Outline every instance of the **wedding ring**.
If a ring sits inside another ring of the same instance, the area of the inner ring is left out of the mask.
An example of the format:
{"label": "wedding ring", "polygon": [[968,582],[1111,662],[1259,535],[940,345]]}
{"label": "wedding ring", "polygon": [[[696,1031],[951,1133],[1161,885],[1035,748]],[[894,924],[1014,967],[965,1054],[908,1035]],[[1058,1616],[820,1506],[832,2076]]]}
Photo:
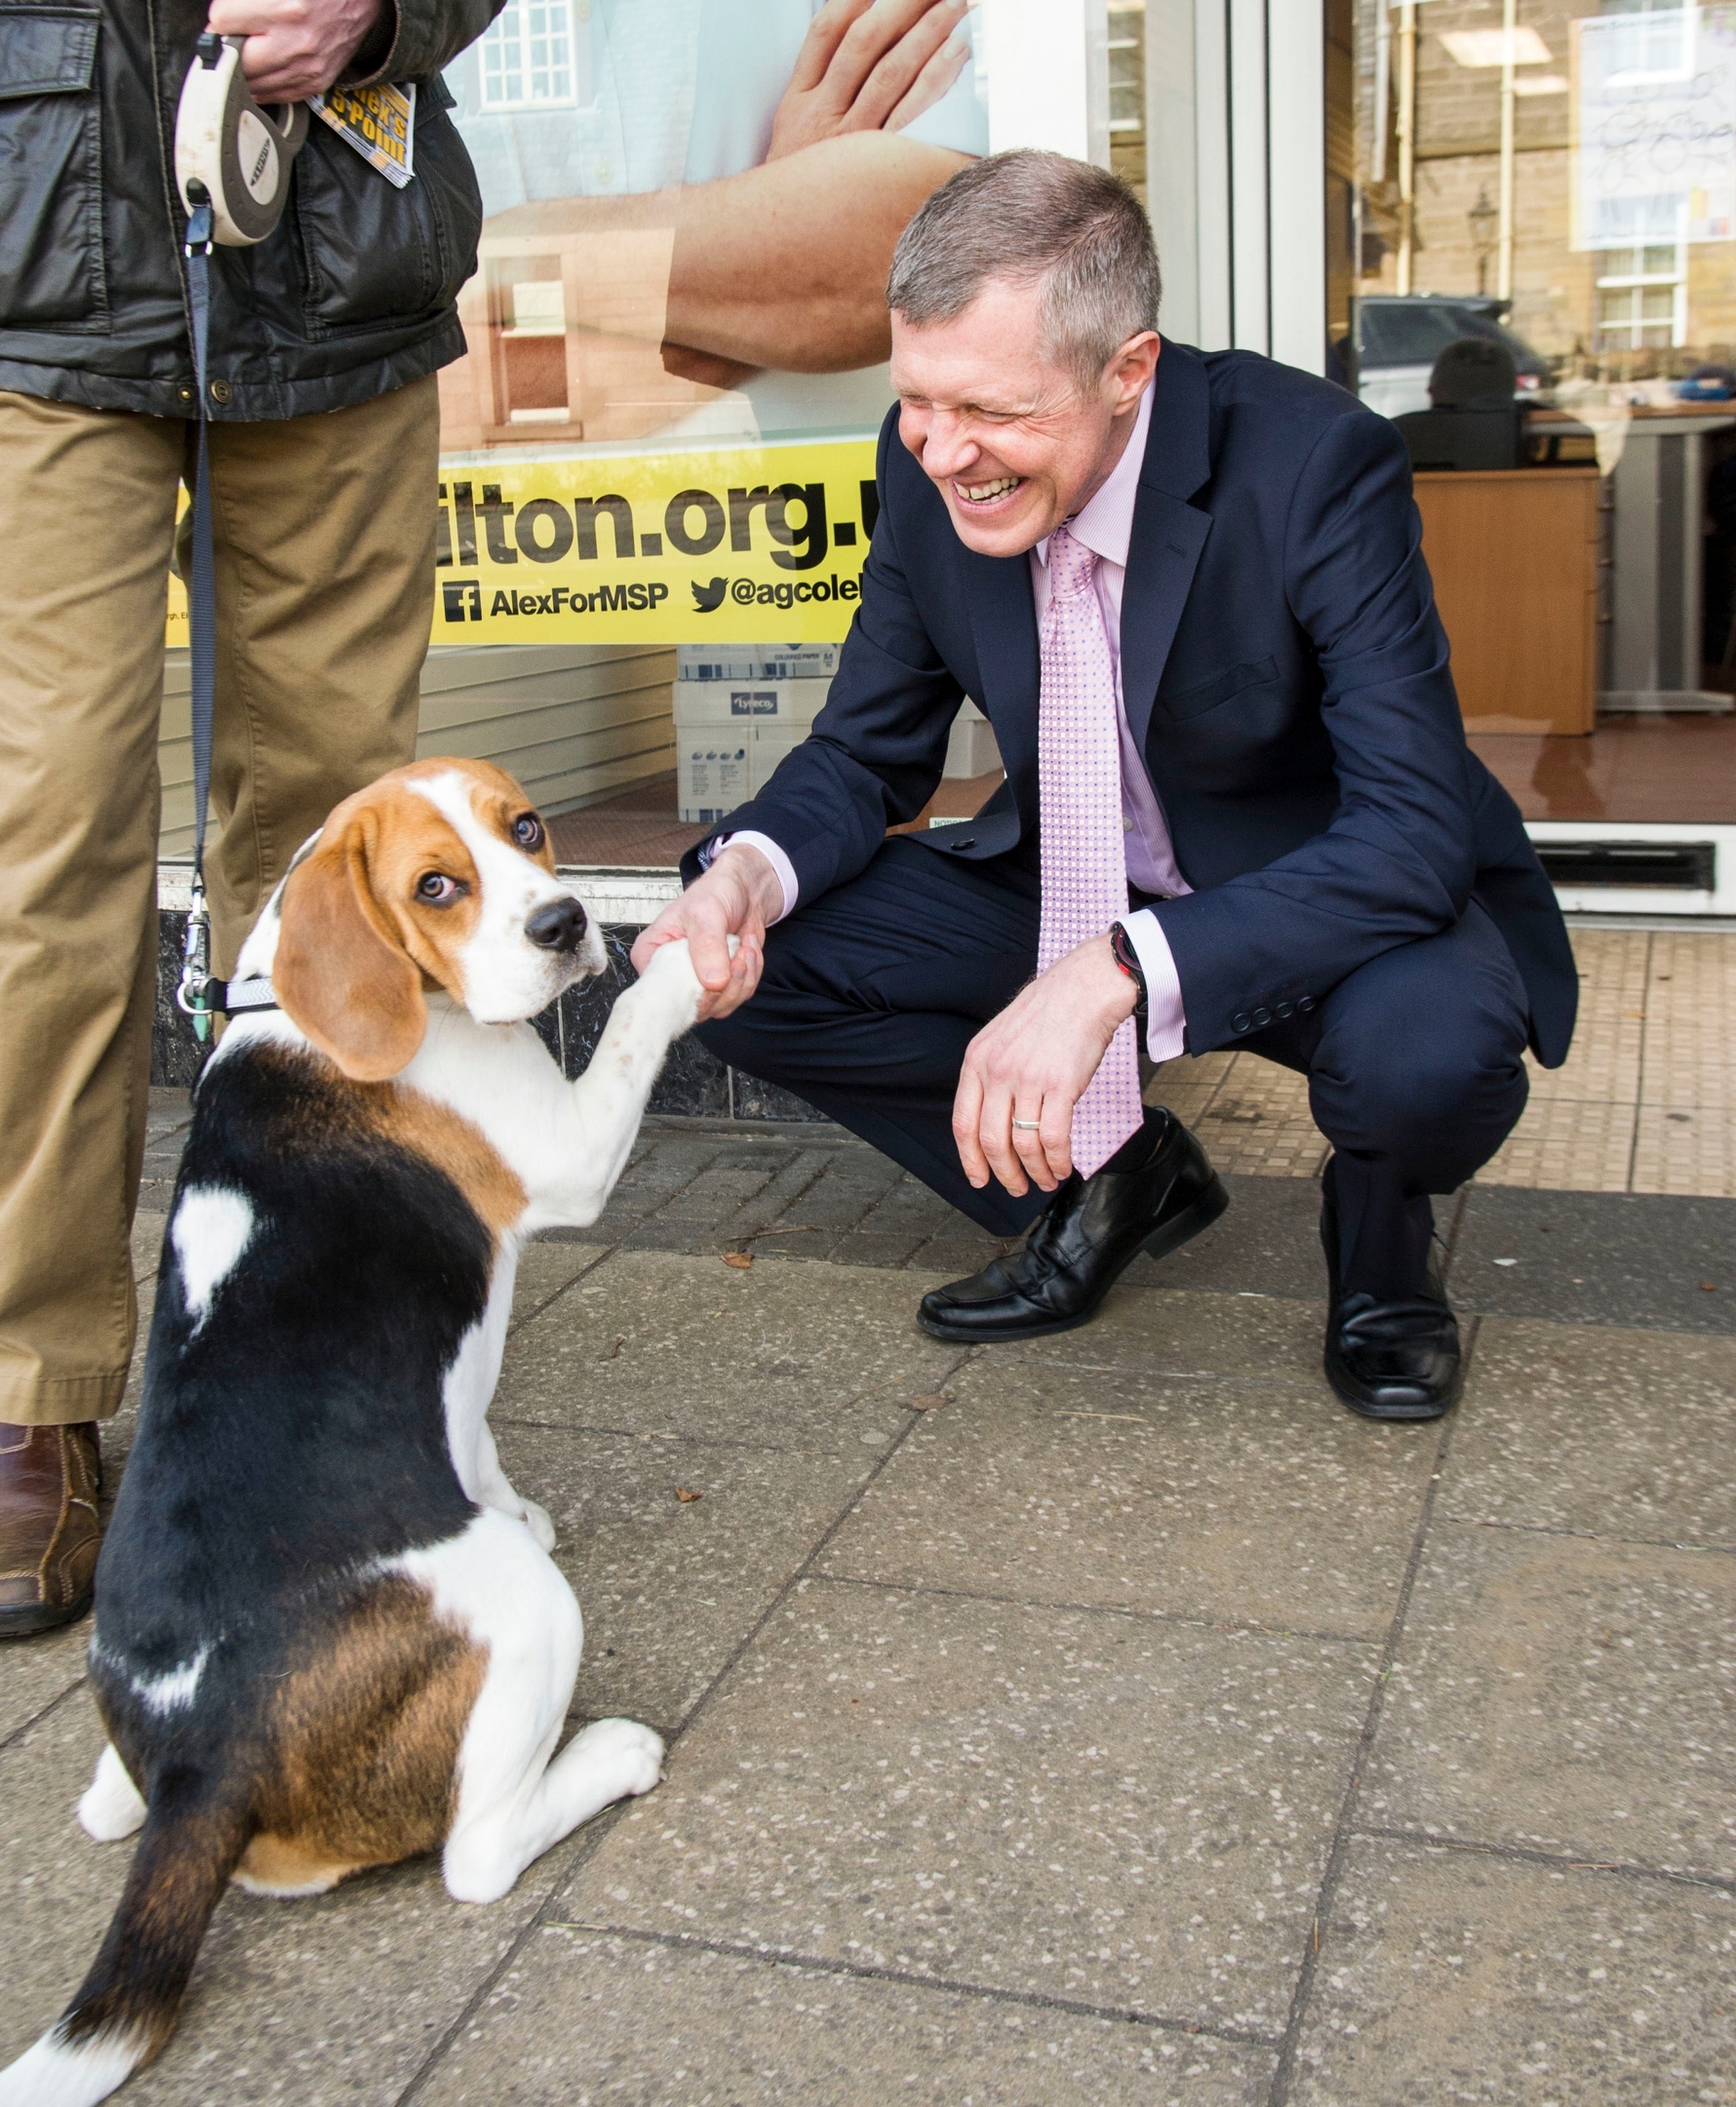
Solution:
{"label": "wedding ring", "polygon": [[1010,1123],[1013,1130],[1033,1132],[1040,1131],[1040,1121],[1013,1118]]}

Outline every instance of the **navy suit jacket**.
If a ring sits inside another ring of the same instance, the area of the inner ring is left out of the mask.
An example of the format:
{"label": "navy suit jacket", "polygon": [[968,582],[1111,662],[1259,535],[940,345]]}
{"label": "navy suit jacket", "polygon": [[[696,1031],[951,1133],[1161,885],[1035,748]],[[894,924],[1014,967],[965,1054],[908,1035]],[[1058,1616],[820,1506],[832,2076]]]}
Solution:
{"label": "navy suit jacket", "polygon": [[[1179,868],[1195,892],[1156,907],[1178,970],[1192,1054],[1234,1043],[1283,1004],[1320,996],[1380,952],[1450,928],[1478,898],[1499,925],[1529,992],[1532,1046],[1547,1066],[1563,1060],[1574,1024],[1578,981],[1565,929],[1513,800],[1468,749],[1426,566],[1404,445],[1392,425],[1335,385],[1247,352],[1203,353],[1164,341],[1126,564],[1121,637],[1125,711],[1166,816]],[[939,494],[898,440],[895,410],[882,428],[878,464],[880,503],[857,610],[825,708],[761,795],[730,816],[728,827],[760,829],[785,849],[808,900],[860,873],[894,823],[912,819],[935,791],[960,697],[971,695],[992,722],[1008,779],[975,819],[912,837],[939,855],[1037,859],[1039,648],[1028,557],[985,558],[961,543]]]}

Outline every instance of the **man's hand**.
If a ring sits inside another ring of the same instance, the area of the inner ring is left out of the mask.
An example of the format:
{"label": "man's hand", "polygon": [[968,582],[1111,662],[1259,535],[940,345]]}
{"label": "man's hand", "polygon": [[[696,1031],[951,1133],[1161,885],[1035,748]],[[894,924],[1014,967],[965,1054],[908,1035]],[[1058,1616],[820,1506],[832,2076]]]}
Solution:
{"label": "man's hand", "polygon": [[969,56],[968,36],[957,31],[968,11],[967,0],[831,0],[813,20],[772,124],[768,162],[848,132],[901,129],[947,94]]}
{"label": "man's hand", "polygon": [[[1068,952],[1022,989],[1016,998],[974,1038],[967,1049],[955,1100],[953,1129],[965,1173],[973,1188],[986,1187],[992,1171],[1010,1194],[1022,1196],[1031,1181],[1050,1192],[1072,1172],[1071,1128],[1075,1105],[1095,1073],[1117,1029],[1134,1011],[1138,989],[1115,963],[1107,933]],[[1037,1131],[1013,1130],[1013,1119],[1039,1122]]]}
{"label": "man's hand", "polygon": [[[768,857],[749,845],[730,845],[719,855],[709,869],[640,934],[630,955],[636,971],[643,973],[655,949],[683,936],[689,940],[692,964],[705,991],[698,1012],[699,1020],[729,1015],[752,997],[763,970],[765,930],[782,911],[783,888]],[[739,937],[738,947],[731,958],[728,938]]]}
{"label": "man's hand", "polygon": [[386,0],[212,0],[207,26],[221,35],[246,37],[241,65],[253,95],[261,103],[293,102],[325,91],[340,76],[366,36],[375,27]]}

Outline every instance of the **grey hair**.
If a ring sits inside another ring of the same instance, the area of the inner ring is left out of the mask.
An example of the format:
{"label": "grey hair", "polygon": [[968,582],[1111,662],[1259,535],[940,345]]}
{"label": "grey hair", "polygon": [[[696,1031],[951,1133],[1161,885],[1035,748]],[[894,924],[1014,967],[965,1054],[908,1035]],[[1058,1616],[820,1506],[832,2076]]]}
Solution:
{"label": "grey hair", "polygon": [[1117,347],[1138,333],[1157,329],[1161,290],[1159,260],[1147,216],[1129,187],[1098,167],[1052,152],[1018,148],[972,162],[930,195],[909,221],[897,243],[887,288],[888,306],[916,328],[953,321],[964,312],[991,281],[1039,286],[1043,354],[1072,376],[1081,389],[1093,389]]}

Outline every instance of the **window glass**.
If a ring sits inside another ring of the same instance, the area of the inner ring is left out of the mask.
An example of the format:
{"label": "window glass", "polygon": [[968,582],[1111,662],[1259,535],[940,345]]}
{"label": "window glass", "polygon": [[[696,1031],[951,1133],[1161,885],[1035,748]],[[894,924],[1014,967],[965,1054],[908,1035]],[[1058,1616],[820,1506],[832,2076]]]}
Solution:
{"label": "window glass", "polygon": [[509,0],[486,33],[446,70],[454,120],[476,166],[485,213],[478,270],[459,298],[468,356],[441,372],[444,478],[437,643],[608,644],[843,635],[873,521],[874,439],[890,401],[884,283],[897,234],[923,197],[988,146],[986,77],[976,14],[931,37],[933,10],[874,11],[915,42],[889,47],[882,62],[911,77],[888,108],[865,80],[845,123],[813,88],[819,74],[809,39],[823,0]]}
{"label": "window glass", "polygon": [[[1466,718],[1532,817],[1736,820],[1736,4],[1664,5],[1658,0],[1327,0],[1329,329],[1333,372],[1378,412],[1401,420],[1418,476],[1418,499]],[[1431,384],[1442,354],[1465,338],[1501,342],[1513,356],[1514,410],[1477,409]],[[1570,658],[1586,704],[1576,715],[1550,689]],[[1558,642],[1531,666],[1525,654],[1558,617]],[[1507,475],[1510,487],[1478,493],[1462,474]],[[1551,582],[1588,613],[1546,609]],[[1500,547],[1498,570],[1473,588],[1472,571]],[[1533,731],[1550,756],[1523,758]]]}

